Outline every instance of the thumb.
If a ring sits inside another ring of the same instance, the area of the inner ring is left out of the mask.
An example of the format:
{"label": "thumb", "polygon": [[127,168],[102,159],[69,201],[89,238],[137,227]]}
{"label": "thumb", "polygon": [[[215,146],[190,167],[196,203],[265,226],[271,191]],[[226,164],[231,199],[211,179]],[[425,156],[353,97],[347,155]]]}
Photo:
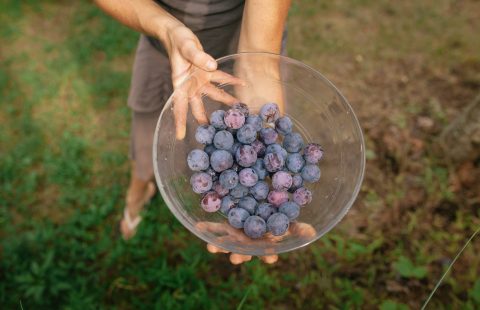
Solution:
{"label": "thumb", "polygon": [[180,51],[183,57],[188,61],[197,67],[206,71],[213,71],[217,69],[217,64],[213,57],[204,52],[200,47],[199,49],[193,40],[189,40],[183,45]]}

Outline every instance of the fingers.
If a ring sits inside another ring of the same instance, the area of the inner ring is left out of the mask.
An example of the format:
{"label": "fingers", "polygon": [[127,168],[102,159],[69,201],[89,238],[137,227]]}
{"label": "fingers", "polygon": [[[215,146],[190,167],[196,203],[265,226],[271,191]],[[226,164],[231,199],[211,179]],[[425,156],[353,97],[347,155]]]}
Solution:
{"label": "fingers", "polygon": [[239,102],[239,100],[221,89],[216,87],[209,83],[204,85],[200,91],[212,99],[216,101],[222,102],[228,105],[232,105],[238,102]]}
{"label": "fingers", "polygon": [[216,253],[229,253],[229,252],[213,245],[214,244],[207,244],[207,250],[211,253],[215,254]]}
{"label": "fingers", "polygon": [[[230,254],[230,262],[235,265],[237,265],[251,260],[252,256],[248,255],[244,255],[235,253]],[[264,262],[268,264],[273,264],[277,262],[278,260],[278,255],[269,255],[267,256],[260,256],[259,258]],[[221,253],[230,253],[227,251],[222,249],[211,244],[207,244],[207,249],[210,253],[214,254]]]}
{"label": "fingers", "polygon": [[177,140],[182,140],[185,138],[188,107],[189,101],[192,108],[192,113],[196,120],[201,124],[207,124],[208,120],[203,102],[202,103],[201,94],[205,95],[216,101],[222,102],[228,105],[232,105],[240,101],[239,100],[221,89],[209,83],[207,83],[197,92],[188,99],[188,93],[185,91],[177,89],[174,96],[174,104],[173,111],[175,119],[176,131],[176,136]]}
{"label": "fingers", "polygon": [[222,84],[239,85],[244,86],[247,84],[243,80],[234,76],[219,70],[215,70],[217,71],[212,72],[210,78],[210,80],[216,83]]}
{"label": "fingers", "polygon": [[206,71],[213,71],[217,69],[217,64],[215,60],[211,56],[206,53],[200,48],[197,46],[193,40],[189,40],[184,43],[180,51],[184,58],[191,62],[194,65]]}
{"label": "fingers", "polygon": [[186,93],[179,91],[181,92],[175,92],[174,99],[173,114],[174,112],[176,131],[176,136],[177,140],[183,140],[185,136],[186,132],[186,120],[188,109],[188,99],[185,94]]}
{"label": "fingers", "polygon": [[295,235],[304,238],[312,238],[316,235],[316,231],[314,227],[312,225],[305,223],[295,222],[290,225],[289,230],[292,235]]}
{"label": "fingers", "polygon": [[278,255],[270,255],[268,256],[260,256],[259,258],[264,262],[268,264],[273,264],[277,262],[278,260]]}
{"label": "fingers", "polygon": [[208,119],[206,113],[203,102],[199,96],[195,96],[190,98],[190,104],[192,109],[192,113],[196,120],[201,124],[206,124],[208,123]]}
{"label": "fingers", "polygon": [[228,234],[230,230],[232,227],[228,225],[223,223],[209,222],[199,222],[196,224],[196,228],[204,232],[209,232],[217,234]]}
{"label": "fingers", "polygon": [[251,260],[252,258],[253,257],[249,255],[245,255],[233,253],[230,256],[230,262],[235,265],[237,265]]}
{"label": "fingers", "polygon": [[[233,253],[230,256],[230,262],[235,265],[238,265],[251,260],[253,256],[248,255],[244,255]],[[207,244],[207,249],[209,252],[214,254],[219,253],[229,253],[229,252],[222,249],[211,244]]]}

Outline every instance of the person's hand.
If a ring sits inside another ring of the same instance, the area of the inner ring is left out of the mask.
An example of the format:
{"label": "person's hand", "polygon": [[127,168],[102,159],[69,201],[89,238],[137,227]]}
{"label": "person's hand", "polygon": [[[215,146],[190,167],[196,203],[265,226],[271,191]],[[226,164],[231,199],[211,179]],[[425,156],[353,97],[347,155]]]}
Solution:
{"label": "person's hand", "polygon": [[245,82],[245,85],[235,87],[235,96],[242,102],[246,103],[252,113],[258,113],[261,107],[268,102],[273,102],[278,105],[282,116],[285,112],[285,102],[283,86],[280,82],[280,58],[275,55],[262,54],[258,55],[253,54],[248,57],[239,57],[235,63],[234,72],[235,76]]}
{"label": "person's hand", "polygon": [[[166,48],[169,55],[172,72],[172,81],[174,89],[174,102],[173,109],[175,118],[176,132],[176,138],[181,140],[185,137],[186,127],[186,122],[189,102],[191,107],[193,116],[201,124],[206,124],[208,120],[202,100],[202,95],[206,95],[214,100],[230,105],[239,101],[237,99],[211,83],[239,85],[244,84],[241,80],[224,72],[217,70],[217,63],[211,56],[204,52],[202,47],[198,39],[191,30],[182,25],[178,25],[170,31],[167,38],[164,42]],[[186,78],[197,69],[200,69],[190,79],[186,80]]]}
{"label": "person's hand", "polygon": [[[217,241],[220,243],[227,242],[239,242],[250,246],[256,244],[265,246],[265,244],[274,244],[289,236],[293,236],[305,239],[310,239],[314,237],[317,231],[310,224],[297,222],[292,222],[287,232],[282,236],[274,236],[270,233],[268,233],[261,239],[251,239],[244,234],[242,230],[234,228],[227,223],[199,222],[196,226],[197,229],[204,232],[209,232],[219,236]],[[253,256],[234,253],[230,253],[230,259],[231,263],[236,265],[251,260]],[[278,255],[274,254],[273,248],[266,248],[266,255],[271,251],[271,255],[262,256],[258,257],[263,261],[269,264],[272,264],[278,261]],[[207,244],[207,250],[211,253],[229,253],[229,252],[212,244]]]}

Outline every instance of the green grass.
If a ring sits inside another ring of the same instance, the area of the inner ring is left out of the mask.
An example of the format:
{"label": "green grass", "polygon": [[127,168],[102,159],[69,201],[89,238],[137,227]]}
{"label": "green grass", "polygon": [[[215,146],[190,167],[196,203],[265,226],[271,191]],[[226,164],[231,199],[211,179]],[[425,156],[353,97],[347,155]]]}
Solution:
{"label": "green grass", "polygon": [[[451,184],[457,170],[432,154],[430,146],[435,134],[420,133],[414,122],[418,115],[428,115],[440,126],[447,124],[475,92],[455,70],[467,64],[479,64],[479,41],[473,28],[480,26],[475,14],[480,8],[477,1],[464,1],[460,6],[447,0],[396,3],[368,0],[327,2],[310,0],[294,3],[289,20],[289,54],[317,68],[340,87],[357,111],[365,131],[368,148],[367,175],[359,198],[349,215],[331,232],[308,248],[282,255],[277,265],[270,266],[254,260],[241,266],[232,266],[225,255],[209,255],[201,241],[188,232],[169,212],[159,196],[147,208],[137,237],[127,243],[119,238],[118,227],[129,171],[128,155],[130,112],[126,105],[132,62],[138,34],[121,26],[89,3],[4,1],[0,5],[0,227],[0,303],[4,308],[41,309],[82,309],[101,308],[124,309],[256,309],[260,308],[299,309],[396,309],[419,308],[466,239],[480,224],[478,203],[472,202],[479,191],[465,186],[456,190]],[[474,309],[480,307],[478,240],[473,240],[457,262],[427,309]],[[413,137],[423,141],[424,149],[417,151],[410,142]],[[465,79],[472,83],[473,71]]]}

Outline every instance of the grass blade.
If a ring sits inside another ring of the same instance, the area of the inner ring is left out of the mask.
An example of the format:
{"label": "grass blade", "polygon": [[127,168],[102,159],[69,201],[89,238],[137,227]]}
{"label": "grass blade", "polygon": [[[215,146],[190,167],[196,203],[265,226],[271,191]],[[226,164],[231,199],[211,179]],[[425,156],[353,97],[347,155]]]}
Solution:
{"label": "grass blade", "polygon": [[421,309],[422,310],[424,310],[429,302],[443,281],[447,274],[448,274],[452,267],[463,252],[465,249],[477,234],[480,230],[480,226],[472,235],[467,241],[460,251],[457,254],[454,259],[450,264],[447,269],[439,280],[431,293],[423,305]]}

